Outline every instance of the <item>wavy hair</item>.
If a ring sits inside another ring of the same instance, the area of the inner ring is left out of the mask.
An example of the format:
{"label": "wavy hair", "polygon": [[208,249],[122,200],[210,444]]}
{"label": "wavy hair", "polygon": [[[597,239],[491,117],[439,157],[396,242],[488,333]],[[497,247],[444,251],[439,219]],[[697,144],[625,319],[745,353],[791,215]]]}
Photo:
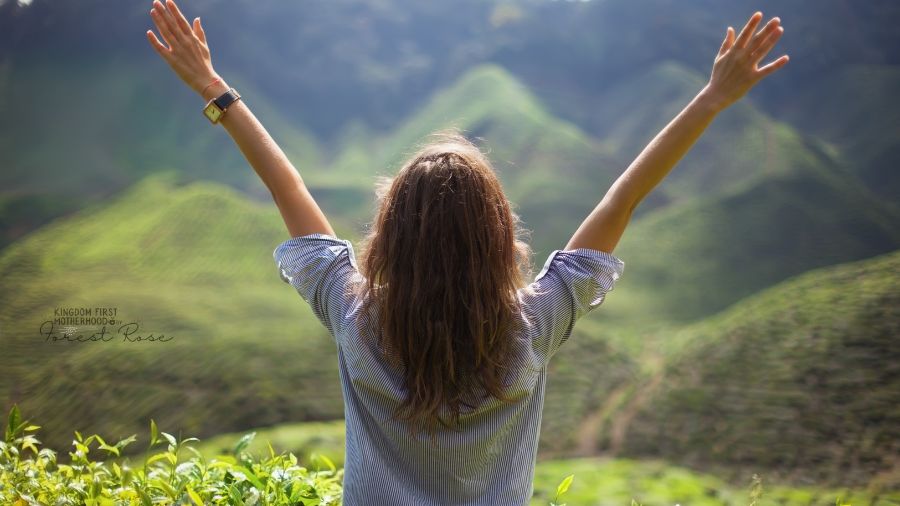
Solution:
{"label": "wavy hair", "polygon": [[520,309],[517,293],[531,276],[531,248],[520,237],[527,233],[504,193],[500,181],[485,154],[455,128],[436,132],[407,160],[393,178],[382,178],[377,188],[377,215],[360,247],[360,269],[367,281],[362,285],[366,303],[378,306],[379,344],[387,360],[402,368],[407,397],[391,417],[408,422],[411,435],[421,426],[433,439],[438,425],[448,428],[458,426],[462,407],[473,408],[488,394],[506,402],[511,400],[504,391],[504,378],[511,370],[511,328]]}

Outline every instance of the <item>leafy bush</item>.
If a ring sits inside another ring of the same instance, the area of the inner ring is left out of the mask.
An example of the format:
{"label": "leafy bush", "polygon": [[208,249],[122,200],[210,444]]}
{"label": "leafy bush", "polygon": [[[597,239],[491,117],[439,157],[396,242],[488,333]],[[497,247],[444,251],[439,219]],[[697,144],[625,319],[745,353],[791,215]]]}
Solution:
{"label": "leafy bush", "polygon": [[[89,506],[177,504],[182,505],[282,505],[329,506],[341,504],[343,469],[337,469],[332,461],[323,455],[313,455],[313,460],[325,465],[314,471],[298,465],[297,457],[292,453],[276,455],[270,443],[268,458],[257,459],[245,451],[256,434],[251,432],[240,439],[230,455],[223,455],[208,461],[196,449],[186,444],[199,440],[195,438],[179,439],[158,429],[154,420],[150,424],[150,441],[140,468],[133,468],[121,459],[121,450],[137,440],[135,434],[110,446],[98,434],[85,438],[76,430],[69,464],[58,463],[56,452],[47,448],[39,449],[40,442],[32,433],[41,427],[22,420],[18,407],[14,405],[9,414],[4,439],[0,444],[0,504],[20,506],[41,505],[85,505]],[[558,487],[554,505],[566,491],[573,478],[570,474]],[[106,453],[114,461],[91,461],[90,450]],[[183,449],[195,455],[186,460],[179,457]],[[150,455],[152,450],[163,445],[166,449]]]}
{"label": "leafy bush", "polygon": [[[92,450],[106,453],[106,457],[120,458],[122,449],[137,440],[133,435],[110,446],[98,434],[85,438],[76,430],[69,464],[58,463],[56,452],[47,448],[39,449],[40,442],[32,433],[40,427],[22,420],[17,406],[13,406],[9,414],[4,441],[0,443],[0,504],[27,505],[137,505],[148,506],[156,504],[237,505],[340,505],[343,472],[324,456],[315,457],[327,468],[312,470],[299,466],[293,453],[276,455],[271,446],[269,458],[255,460],[244,451],[256,433],[245,435],[235,446],[233,453],[208,461],[188,444],[197,438],[180,439],[159,430],[152,420],[150,441],[141,467],[135,468],[116,462],[92,461],[89,455]],[[184,449],[195,455],[186,460],[179,455]],[[151,455],[151,450],[162,445],[166,448]]]}

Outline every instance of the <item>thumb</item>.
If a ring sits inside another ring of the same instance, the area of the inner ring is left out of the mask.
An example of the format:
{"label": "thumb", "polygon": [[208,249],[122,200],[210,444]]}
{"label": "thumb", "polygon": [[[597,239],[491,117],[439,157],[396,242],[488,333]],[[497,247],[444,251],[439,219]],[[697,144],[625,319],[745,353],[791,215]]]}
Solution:
{"label": "thumb", "polygon": [[201,42],[206,43],[206,38],[199,16],[193,20],[193,30],[194,32]]}

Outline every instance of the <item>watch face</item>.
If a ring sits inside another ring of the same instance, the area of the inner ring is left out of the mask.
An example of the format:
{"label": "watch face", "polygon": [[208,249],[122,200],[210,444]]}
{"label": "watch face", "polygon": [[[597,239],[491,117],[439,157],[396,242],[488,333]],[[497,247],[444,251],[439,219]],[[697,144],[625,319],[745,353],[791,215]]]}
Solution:
{"label": "watch face", "polygon": [[220,109],[214,104],[210,103],[204,110],[204,114],[208,117],[209,120],[213,122],[217,122],[220,117],[222,113]]}

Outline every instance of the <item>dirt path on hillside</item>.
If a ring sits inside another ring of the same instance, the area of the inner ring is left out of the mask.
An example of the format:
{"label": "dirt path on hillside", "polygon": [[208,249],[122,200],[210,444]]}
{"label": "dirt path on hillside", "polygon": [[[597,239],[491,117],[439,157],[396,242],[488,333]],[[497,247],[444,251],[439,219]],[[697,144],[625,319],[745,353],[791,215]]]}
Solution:
{"label": "dirt path on hillside", "polygon": [[[638,380],[637,385],[627,382],[620,385],[613,390],[601,406],[588,415],[579,425],[576,438],[575,455],[581,457],[594,456],[599,453],[598,442],[601,426],[611,413],[624,402],[628,403],[619,410],[619,414],[611,419],[610,436],[610,446],[606,453],[613,454],[618,454],[622,447],[630,421],[634,418],[646,399],[651,394],[661,385],[663,378],[663,367],[664,361],[662,356],[651,352],[641,362],[651,364],[654,371],[648,379]],[[636,388],[638,392],[629,399],[625,400],[628,395],[632,393]]]}

